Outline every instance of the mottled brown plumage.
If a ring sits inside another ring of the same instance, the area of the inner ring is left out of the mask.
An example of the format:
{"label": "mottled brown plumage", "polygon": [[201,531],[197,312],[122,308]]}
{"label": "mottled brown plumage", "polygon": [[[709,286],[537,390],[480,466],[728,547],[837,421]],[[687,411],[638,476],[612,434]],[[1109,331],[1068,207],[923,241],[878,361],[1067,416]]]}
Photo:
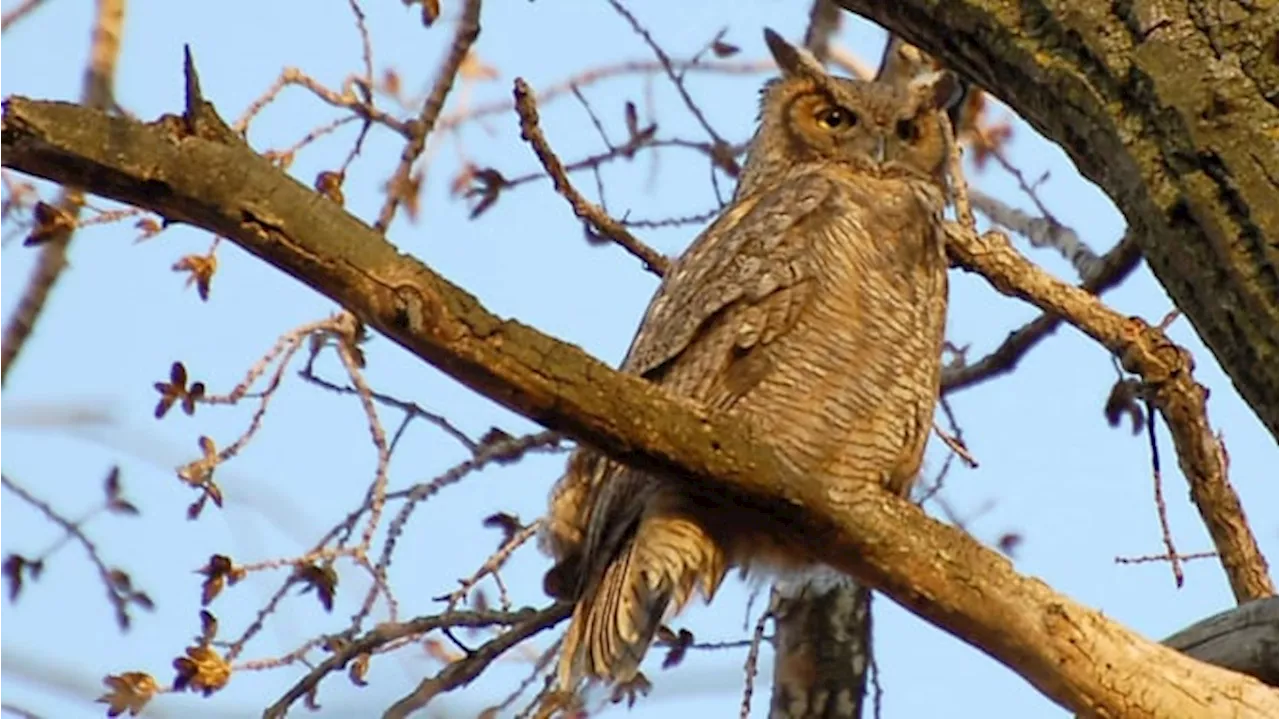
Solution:
{"label": "mottled brown plumage", "polygon": [[[762,90],[761,117],[733,202],[674,265],[650,305],[622,368],[757,427],[796,474],[818,484],[836,506],[855,484],[873,482],[905,495],[919,468],[937,397],[946,297],[946,264],[941,227],[945,141],[938,109],[950,99],[952,82],[939,73],[897,86],[830,77],[813,59],[766,30],[766,40],[783,73]],[[573,690],[583,677],[621,683],[632,679],[663,617],[684,607],[696,588],[709,600],[730,567],[791,568],[810,561],[732,506],[712,507],[691,497],[687,484],[623,467],[584,447],[571,458],[566,474],[553,491],[544,545],[559,561],[545,580],[549,593],[577,603],[564,643],[559,675],[561,689]]]}

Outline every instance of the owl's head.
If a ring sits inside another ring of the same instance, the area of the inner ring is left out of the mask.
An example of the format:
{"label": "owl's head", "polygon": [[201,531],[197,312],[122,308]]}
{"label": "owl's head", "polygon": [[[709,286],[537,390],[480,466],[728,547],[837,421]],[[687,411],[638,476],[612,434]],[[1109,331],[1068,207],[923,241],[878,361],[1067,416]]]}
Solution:
{"label": "owl's head", "polygon": [[945,71],[927,72],[899,84],[863,81],[831,76],[806,50],[794,48],[773,31],[765,29],[765,40],[782,73],[763,87],[761,103],[761,127],[756,137],[764,150],[776,159],[784,158],[791,162],[830,161],[850,165],[854,170],[877,176],[915,177],[938,182],[948,156],[940,111],[959,98],[959,86],[954,76]]}

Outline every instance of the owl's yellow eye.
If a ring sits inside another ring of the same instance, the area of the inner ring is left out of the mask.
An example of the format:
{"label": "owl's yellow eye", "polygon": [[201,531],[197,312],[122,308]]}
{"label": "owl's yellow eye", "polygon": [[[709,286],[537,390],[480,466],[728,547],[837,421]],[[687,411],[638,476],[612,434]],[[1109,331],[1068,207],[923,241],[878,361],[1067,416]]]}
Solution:
{"label": "owl's yellow eye", "polygon": [[833,130],[855,126],[858,122],[858,118],[856,114],[841,107],[827,107],[818,111],[816,118],[817,122],[826,129]]}

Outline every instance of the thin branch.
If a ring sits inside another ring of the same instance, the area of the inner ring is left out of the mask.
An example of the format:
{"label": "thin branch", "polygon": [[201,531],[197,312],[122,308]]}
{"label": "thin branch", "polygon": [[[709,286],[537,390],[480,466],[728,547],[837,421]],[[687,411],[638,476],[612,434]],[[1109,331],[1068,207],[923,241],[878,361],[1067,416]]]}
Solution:
{"label": "thin branch", "polygon": [[[503,651],[526,638],[554,625],[568,616],[570,606],[557,604],[539,611],[524,609],[517,612],[456,612],[420,617],[400,623],[389,622],[380,624],[360,637],[344,644],[292,686],[283,696],[264,711],[262,719],[282,719],[294,702],[314,692],[322,680],[332,672],[340,671],[353,659],[364,654],[371,654],[393,642],[420,636],[434,630],[455,627],[484,627],[506,625],[512,628],[464,658],[450,665],[434,679],[445,678],[456,682],[453,686],[468,682]],[[462,677],[470,668],[476,673]]]}
{"label": "thin branch", "polygon": [[523,79],[517,78],[514,87],[516,110],[519,116],[523,139],[530,144],[553,183],[556,191],[568,201],[576,216],[588,223],[602,236],[612,241],[643,262],[646,270],[660,276],[665,275],[669,267],[669,260],[634,236],[620,223],[608,215],[603,209],[587,200],[572,185],[567,176],[564,166],[551,149],[547,140],[540,127],[537,106],[532,91]]}
{"label": "thin branch", "polygon": [[82,546],[91,562],[97,570],[106,591],[108,599],[115,611],[117,620],[122,629],[126,629],[129,623],[128,608],[132,591],[124,591],[117,577],[119,571],[108,567],[99,554],[96,544],[86,535],[77,523],[69,520],[59,513],[47,502],[35,496],[5,475],[0,474],[0,482],[4,487],[41,512],[48,520],[62,529],[65,535],[73,539]]}
{"label": "thin branch", "polygon": [[0,32],[6,31],[16,22],[26,17],[33,11],[43,4],[44,0],[24,0],[8,12],[4,13],[0,21]]}
{"label": "thin branch", "polygon": [[[607,163],[620,159],[630,160],[639,149],[680,148],[696,151],[712,159],[714,149],[709,143],[692,141],[680,138],[656,138],[648,139],[637,137],[625,144],[612,147],[606,151],[590,155],[579,160],[562,165],[566,175],[587,170],[595,170]],[[532,172],[509,178],[502,178],[497,189],[504,190],[552,176],[545,171],[539,172]],[[730,148],[734,156],[746,151],[744,144]],[[712,218],[722,210],[717,209],[706,214]],[[625,217],[619,222],[625,226],[632,226]]]}
{"label": "thin branch", "polygon": [[[1009,334],[999,347],[986,356],[974,362],[943,369],[942,393],[949,393],[969,388],[993,378],[1013,371],[1024,356],[1041,341],[1053,333],[1063,322],[1062,316],[1055,313],[1046,313]],[[1135,270],[1142,258],[1136,237],[1131,232],[1101,258],[1098,271],[1080,284],[1079,288],[1096,296],[1118,285]]]}
{"label": "thin branch", "polygon": [[[64,188],[55,204],[62,215],[71,221],[54,230],[41,246],[40,254],[26,288],[5,325],[0,342],[0,385],[7,381],[11,367],[34,330],[55,285],[67,265],[67,253],[84,200],[84,193],[77,189]],[[83,105],[97,109],[109,109],[113,104],[112,82],[119,53],[124,16],[124,0],[99,0],[91,37],[90,60],[85,72],[81,96]],[[30,10],[37,4],[28,2],[3,17],[4,28]]]}
{"label": "thin branch", "polygon": [[1157,511],[1162,537],[1175,581],[1175,587],[1182,588],[1184,581],[1181,558],[1175,546],[1169,524],[1166,505],[1163,492],[1158,443],[1157,443],[1154,413],[1148,401],[1146,427],[1149,443],[1154,491],[1154,501]]}
{"label": "thin branch", "polygon": [[[478,447],[477,443],[444,416],[427,410],[415,402],[401,399],[371,390],[371,398],[384,405],[398,409],[405,413],[406,419],[421,419],[435,426],[457,441],[470,452],[474,453]],[[314,367],[309,363],[298,373],[302,379],[332,392],[343,394],[357,394],[355,387],[340,385],[314,374]]]}
{"label": "thin branch", "polygon": [[740,719],[745,719],[749,718],[754,689],[754,681],[758,671],[758,664],[760,648],[764,639],[765,626],[768,620],[774,617],[774,612],[777,607],[778,598],[776,592],[771,594],[770,605],[760,616],[755,623],[750,641],[747,656],[744,662],[744,683],[739,715]]}
{"label": "thin branch", "polygon": [[252,119],[274,100],[285,87],[293,85],[305,88],[326,104],[349,110],[367,123],[375,123],[389,128],[408,140],[413,136],[411,123],[394,117],[374,107],[369,98],[358,95],[349,82],[340,93],[333,90],[307,75],[298,68],[286,67],[274,83],[248,106],[231,126],[234,132],[246,133]]}
{"label": "thin branch", "polygon": [[[649,75],[665,72],[664,66],[655,60],[630,60],[589,69],[573,75],[566,79],[537,90],[536,95],[543,106],[573,91],[608,79],[630,75]],[[772,61],[760,60],[752,61],[702,60],[695,61],[691,58],[669,61],[682,77],[689,72],[729,75],[758,75],[772,70],[775,66]],[[515,109],[512,100],[499,100],[446,114],[438,121],[437,128],[442,131],[455,131],[462,126],[485,118],[507,113]]]}
{"label": "thin branch", "polygon": [[481,0],[466,0],[453,41],[445,60],[438,73],[432,90],[424,103],[411,131],[411,136],[401,155],[400,162],[388,184],[387,197],[380,211],[374,227],[380,233],[386,232],[398,207],[409,188],[413,164],[422,153],[455,82],[460,69],[480,31]]}
{"label": "thin branch", "polygon": [[480,675],[492,661],[512,647],[568,618],[572,611],[572,605],[565,603],[557,603],[536,612],[522,611],[527,617],[497,637],[487,642],[457,661],[450,664],[436,675],[422,680],[413,692],[397,701],[383,713],[384,719],[403,719],[424,706],[438,695],[466,685]]}
{"label": "thin branch", "polygon": [[[1166,553],[1131,557],[1125,557],[1119,556],[1115,557],[1113,561],[1117,564],[1127,565],[1132,564],[1142,564],[1158,562],[1167,562],[1172,560],[1170,555],[1166,550]],[[1197,552],[1186,554],[1175,555],[1179,561],[1184,562],[1195,560],[1217,558],[1218,556],[1217,552],[1209,551],[1204,552]]]}
{"label": "thin branch", "polygon": [[443,488],[459,481],[469,474],[491,463],[510,461],[534,450],[555,448],[562,438],[557,432],[547,431],[485,444],[476,452],[473,458],[462,462],[429,481],[417,484],[409,488],[389,493],[387,499],[406,499],[405,503],[389,524],[384,544],[377,565],[380,569],[388,566],[399,538],[413,513],[422,500],[432,497]]}
{"label": "thin branch", "polygon": [[539,519],[511,534],[500,546],[469,578],[459,581],[459,588],[447,595],[436,599],[448,600],[447,610],[452,611],[485,576],[492,575],[496,577],[499,570],[517,549],[538,533],[543,525],[543,520]]}
{"label": "thin branch", "polygon": [[717,146],[728,146],[707,120],[701,109],[688,92],[681,77],[676,71],[670,58],[648,31],[630,11],[617,0],[608,0],[611,6],[621,15],[652,50],[666,74],[671,81],[687,108]]}

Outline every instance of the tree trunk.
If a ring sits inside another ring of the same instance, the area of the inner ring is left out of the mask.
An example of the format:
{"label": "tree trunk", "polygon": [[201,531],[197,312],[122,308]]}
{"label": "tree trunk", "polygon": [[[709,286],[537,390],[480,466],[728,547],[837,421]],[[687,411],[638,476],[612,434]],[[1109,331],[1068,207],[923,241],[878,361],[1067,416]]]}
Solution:
{"label": "tree trunk", "polygon": [[842,574],[823,568],[813,575],[775,583],[773,602],[775,663],[770,719],[857,719],[861,714],[871,656],[871,591]]}
{"label": "tree trunk", "polygon": [[1277,15],[1275,3],[1191,0],[1154,0],[1110,3],[1037,0],[836,0],[843,7],[876,22],[937,57],[941,62],[1002,100],[1049,139],[1064,148],[1082,173],[1104,189],[1125,215],[1154,274],[1224,368],[1243,398],[1275,437],[1277,430],[1278,359],[1277,262]]}

